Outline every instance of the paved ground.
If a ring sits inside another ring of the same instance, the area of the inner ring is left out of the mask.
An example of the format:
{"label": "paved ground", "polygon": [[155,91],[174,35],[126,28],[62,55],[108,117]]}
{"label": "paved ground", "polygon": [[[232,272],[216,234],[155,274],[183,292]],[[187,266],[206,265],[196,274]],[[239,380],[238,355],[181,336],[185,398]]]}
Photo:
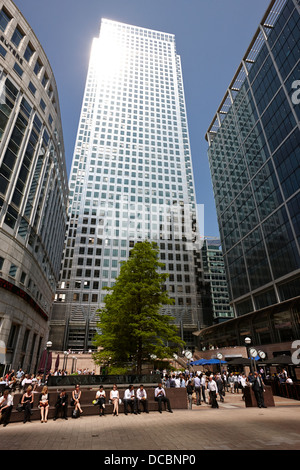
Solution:
{"label": "paved ground", "polygon": [[110,415],[103,417],[82,415],[78,420],[49,420],[46,424],[35,421],[31,423],[11,423],[6,427],[0,426],[0,450],[99,450],[106,451],[103,455],[117,455],[116,451],[152,451],[176,451],[181,454],[204,450],[300,450],[300,402],[274,396],[276,406],[265,409],[253,408],[246,408],[240,396],[227,393],[223,404],[216,410],[206,405],[194,406],[192,410],[174,410],[173,415],[167,412],[125,416],[121,414],[117,417]]}

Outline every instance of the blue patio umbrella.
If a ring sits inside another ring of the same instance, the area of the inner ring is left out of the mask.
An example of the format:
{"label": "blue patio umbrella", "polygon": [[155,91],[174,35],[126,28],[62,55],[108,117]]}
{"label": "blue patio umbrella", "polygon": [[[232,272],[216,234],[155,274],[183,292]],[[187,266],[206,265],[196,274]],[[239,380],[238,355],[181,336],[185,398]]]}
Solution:
{"label": "blue patio umbrella", "polygon": [[201,365],[207,361],[204,359],[200,359],[195,361],[190,362],[190,365]]}
{"label": "blue patio umbrella", "polygon": [[216,364],[221,364],[219,363],[224,364],[228,362],[226,361],[220,360],[215,358],[211,358],[213,359],[208,360],[203,363],[203,365]]}

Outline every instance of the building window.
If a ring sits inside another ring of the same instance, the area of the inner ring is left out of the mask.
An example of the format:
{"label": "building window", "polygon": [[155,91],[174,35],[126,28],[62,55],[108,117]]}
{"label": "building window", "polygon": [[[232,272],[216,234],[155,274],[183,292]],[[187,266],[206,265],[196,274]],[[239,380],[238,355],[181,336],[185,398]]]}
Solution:
{"label": "building window", "polygon": [[29,62],[35,51],[33,47],[29,42],[26,48],[24,53],[24,57],[27,62]]}
{"label": "building window", "polygon": [[21,30],[19,26],[17,26],[11,38],[12,43],[17,47],[18,47],[20,43],[24,36],[24,34]]}
{"label": "building window", "polygon": [[3,8],[0,12],[0,28],[3,32],[5,31],[7,26],[11,19],[11,17]]}

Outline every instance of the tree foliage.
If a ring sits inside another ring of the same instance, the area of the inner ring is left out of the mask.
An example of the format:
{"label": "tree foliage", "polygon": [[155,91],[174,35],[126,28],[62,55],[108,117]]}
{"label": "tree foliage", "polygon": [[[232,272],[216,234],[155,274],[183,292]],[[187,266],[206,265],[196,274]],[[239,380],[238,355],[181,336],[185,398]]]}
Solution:
{"label": "tree foliage", "polygon": [[106,361],[119,366],[128,363],[136,363],[137,373],[141,373],[142,363],[149,360],[150,355],[155,355],[160,358],[168,357],[184,344],[177,334],[177,328],[171,316],[161,313],[162,305],[173,304],[174,300],[170,299],[167,292],[163,287],[168,276],[169,275],[158,270],[164,266],[158,259],[159,250],[156,243],[147,241],[137,243],[131,251],[129,259],[121,264],[120,273],[113,287],[108,288],[109,292],[104,299],[105,307],[99,310],[99,320],[98,327],[100,331],[95,337],[94,344],[100,348],[94,355],[95,362],[99,364]]}

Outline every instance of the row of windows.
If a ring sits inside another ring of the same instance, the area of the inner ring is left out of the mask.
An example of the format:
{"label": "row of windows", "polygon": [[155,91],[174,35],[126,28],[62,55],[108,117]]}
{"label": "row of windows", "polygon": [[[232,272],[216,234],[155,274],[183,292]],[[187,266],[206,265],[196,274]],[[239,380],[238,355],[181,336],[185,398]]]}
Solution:
{"label": "row of windows", "polygon": [[[55,100],[52,86],[49,79],[50,74],[46,71],[41,59],[37,57],[33,66],[33,71],[36,76],[39,77],[42,85],[46,90],[49,98],[55,106]],[[0,29],[5,32],[13,17],[7,9],[4,6],[0,11]],[[17,25],[10,39],[13,44],[18,48],[19,48],[23,39],[25,38],[26,34],[19,25]],[[26,61],[30,64],[32,63],[34,57],[36,57],[36,51],[30,40],[26,46],[23,56]],[[15,62],[14,67],[15,71],[21,78],[24,72],[19,62]],[[32,82],[30,81],[28,88],[34,96],[36,92],[36,88]],[[40,108],[44,113],[46,110],[46,102],[41,98],[40,103]],[[2,45],[0,51],[0,53],[4,58],[6,54],[6,51]],[[48,119],[51,126],[53,119],[50,113]]]}

